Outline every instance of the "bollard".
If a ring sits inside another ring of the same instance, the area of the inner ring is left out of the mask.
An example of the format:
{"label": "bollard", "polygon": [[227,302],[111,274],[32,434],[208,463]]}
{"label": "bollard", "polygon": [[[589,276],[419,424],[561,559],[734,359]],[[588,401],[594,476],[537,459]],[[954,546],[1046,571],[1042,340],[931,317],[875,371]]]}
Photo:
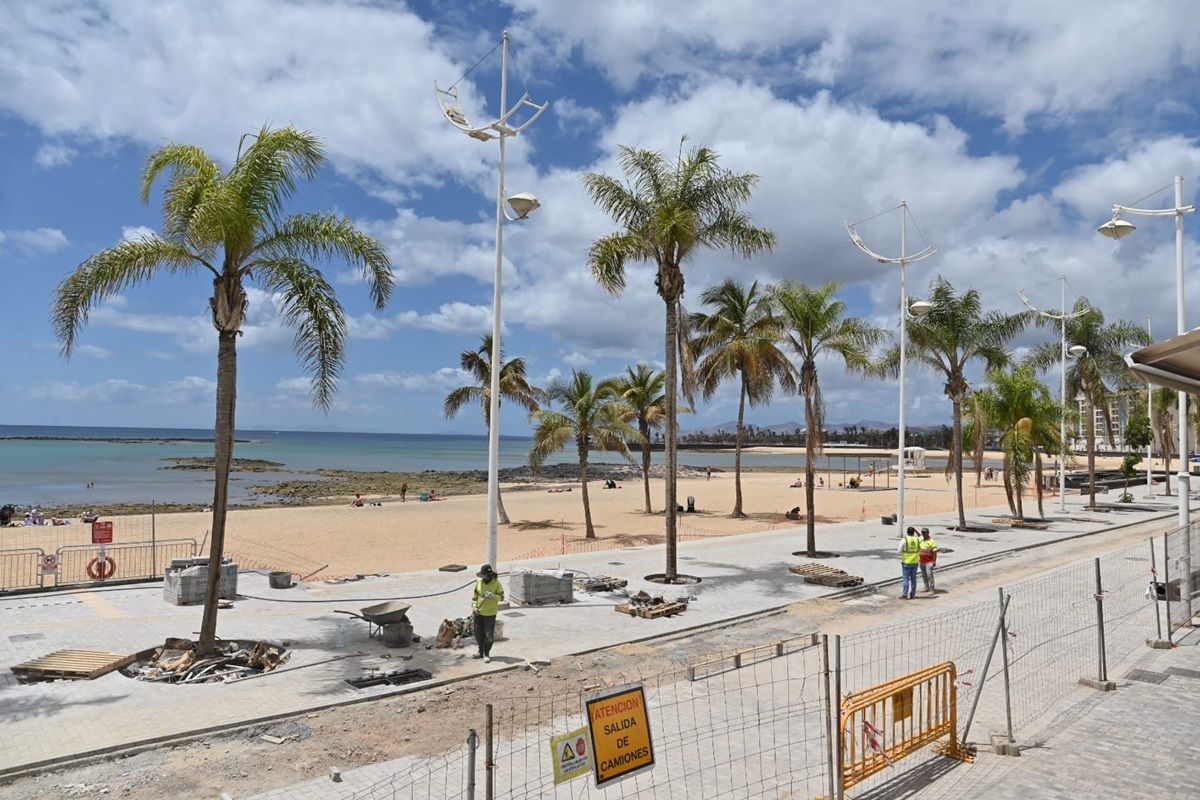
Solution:
{"label": "bollard", "polygon": [[1097,679],[1093,680],[1085,677],[1079,678],[1079,684],[1102,691],[1113,691],[1117,688],[1115,682],[1108,680],[1107,674],[1105,628],[1103,608],[1103,594],[1100,558],[1094,558],[1095,572],[1095,587],[1094,596],[1096,605],[1097,623]]}

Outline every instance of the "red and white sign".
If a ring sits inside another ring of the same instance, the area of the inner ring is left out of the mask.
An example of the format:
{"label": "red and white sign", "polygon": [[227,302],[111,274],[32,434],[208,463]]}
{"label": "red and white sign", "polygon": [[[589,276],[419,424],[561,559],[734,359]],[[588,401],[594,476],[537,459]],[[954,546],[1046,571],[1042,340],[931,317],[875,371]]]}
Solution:
{"label": "red and white sign", "polygon": [[113,521],[97,521],[92,523],[91,536],[91,544],[111,544],[113,540]]}
{"label": "red and white sign", "polygon": [[59,574],[59,564],[57,554],[47,554],[42,556],[41,563],[41,571],[42,575],[55,575]]}

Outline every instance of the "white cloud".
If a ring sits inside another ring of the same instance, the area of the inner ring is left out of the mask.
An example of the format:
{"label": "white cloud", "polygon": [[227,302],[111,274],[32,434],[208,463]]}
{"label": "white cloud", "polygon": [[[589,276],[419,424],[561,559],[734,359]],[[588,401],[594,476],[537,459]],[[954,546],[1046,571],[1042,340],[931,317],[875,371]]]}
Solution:
{"label": "white cloud", "polygon": [[76,354],[102,360],[112,358],[112,352],[102,347],[88,344],[76,346],[74,351]]}
{"label": "white cloud", "polygon": [[289,394],[303,394],[307,395],[311,390],[312,384],[310,378],[300,377],[281,379],[276,383],[276,389],[282,393]]}
{"label": "white cloud", "polygon": [[[428,184],[447,173],[470,179],[492,171],[493,152],[455,134],[441,116],[432,94],[433,80],[452,81],[470,65],[442,48],[463,43],[443,36],[404,6],[346,2],[324,4],[275,0],[247,3],[224,0],[199,5],[179,1],[154,4],[73,1],[60,4],[20,3],[6,8],[5,24],[0,26],[0,104],[58,140],[127,138],[158,147],[165,140],[189,141],[232,160],[239,136],[263,123],[293,124],[321,132],[334,164],[349,174],[380,177],[398,184]],[[460,84],[465,105],[478,106],[470,79]]]}
{"label": "white cloud", "polygon": [[136,241],[147,238],[158,239],[158,233],[154,230],[146,226],[138,225],[140,226],[124,226],[122,229],[122,241]]}
{"label": "white cloud", "polygon": [[437,311],[424,314],[414,311],[405,311],[395,316],[395,324],[400,327],[424,329],[442,333],[478,333],[491,330],[492,316],[490,307],[456,301],[440,305]]}
{"label": "white cloud", "polygon": [[[490,283],[494,275],[495,263],[495,220],[471,223],[420,216],[411,209],[399,209],[392,220],[363,221],[363,229],[380,240],[389,250],[396,282],[400,286],[426,284],[438,278],[454,275],[466,275]],[[347,281],[359,282],[362,278],[356,273],[340,276]]]}
{"label": "white cloud", "polygon": [[[1125,100],[1152,106],[1200,68],[1200,43],[1193,34],[1199,14],[1194,4],[1183,0],[1157,3],[1151,13],[1145,5],[1114,0],[1062,0],[1051,5],[1037,0],[1015,0],[1002,4],[965,4],[956,0],[896,0],[883,13],[872,0],[847,0],[837,3],[760,0],[754,3],[730,3],[725,0],[630,0],[617,4],[582,4],[565,0],[507,0],[528,20],[557,60],[567,61],[576,49],[622,88],[631,88],[639,79],[681,76],[699,83],[716,75],[750,76],[770,72],[776,81],[796,80],[832,87],[870,101],[900,98],[929,108],[959,103],[981,114],[1000,119],[1010,131],[1021,133],[1031,115],[1054,121],[1087,112],[1102,112]],[[781,72],[776,62],[798,52],[794,73]],[[1136,53],[1134,58],[1096,59],[1097,53]]]}
{"label": "white cloud", "polygon": [[34,382],[27,387],[26,394],[30,399],[54,402],[78,402],[97,403],[136,402],[141,399],[146,390],[144,385],[121,379],[109,379],[101,382],[90,384],[80,384],[76,382]]}
{"label": "white cloud", "polygon": [[575,369],[581,369],[593,365],[596,361],[587,355],[577,351],[568,354],[562,358],[564,364]]}
{"label": "white cloud", "polygon": [[38,167],[46,169],[67,165],[72,161],[77,152],[72,148],[61,144],[47,143],[39,147],[34,156],[34,160]]}
{"label": "white cloud", "polygon": [[428,374],[405,372],[379,372],[359,374],[354,377],[353,381],[361,386],[386,389],[400,389],[404,391],[419,393],[445,392],[461,386],[473,383],[473,377],[458,368],[445,367]]}
{"label": "white cloud", "polygon": [[68,247],[70,243],[64,233],[60,229],[43,227],[35,229],[21,230],[11,230],[0,232],[0,244],[8,241],[19,251],[29,255],[45,255],[55,253]]}

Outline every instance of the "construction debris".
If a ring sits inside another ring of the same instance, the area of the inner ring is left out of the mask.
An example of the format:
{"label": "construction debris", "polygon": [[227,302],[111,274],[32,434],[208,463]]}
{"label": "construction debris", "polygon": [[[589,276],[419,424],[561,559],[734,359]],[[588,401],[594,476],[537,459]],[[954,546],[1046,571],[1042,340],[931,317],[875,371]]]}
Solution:
{"label": "construction debris", "polygon": [[356,688],[366,688],[384,685],[403,685],[432,679],[432,673],[422,669],[406,669],[366,676],[358,678],[346,679],[347,683]]}
{"label": "construction debris", "polygon": [[231,682],[235,680],[271,672],[288,658],[291,653],[280,645],[262,641],[219,641],[214,655],[202,658],[197,656],[195,643],[188,639],[167,638],[162,646],[140,654],[143,658],[123,668],[122,673],[137,680],[171,683]]}
{"label": "construction debris", "polygon": [[670,616],[686,611],[688,607],[687,599],[667,600],[661,595],[652,596],[643,590],[629,597],[629,603],[616,606],[615,611],[635,617],[649,619]]}
{"label": "construction debris", "polygon": [[588,577],[577,577],[574,581],[575,588],[581,591],[594,593],[609,592],[628,586],[628,580],[609,576],[590,576]]}
{"label": "construction debris", "polygon": [[814,562],[810,562],[790,567],[789,571],[803,577],[806,583],[820,585],[836,587],[847,587],[858,586],[864,582],[864,578],[850,575],[843,570]]}

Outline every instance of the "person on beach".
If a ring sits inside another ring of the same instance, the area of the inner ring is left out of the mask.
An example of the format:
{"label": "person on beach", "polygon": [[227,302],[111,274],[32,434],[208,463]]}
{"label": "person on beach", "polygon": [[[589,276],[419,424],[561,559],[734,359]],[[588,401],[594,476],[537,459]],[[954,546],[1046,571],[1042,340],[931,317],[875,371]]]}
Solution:
{"label": "person on beach", "polygon": [[403,481],[400,486],[400,496],[401,502],[406,502],[406,496],[408,489],[408,485],[407,481]]}
{"label": "person on beach", "polygon": [[931,594],[936,592],[934,575],[938,548],[937,542],[931,536],[929,528],[921,528],[922,539],[919,552],[919,565],[926,592]]}
{"label": "person on beach", "polygon": [[491,663],[490,653],[493,646],[496,619],[499,603],[504,600],[504,589],[491,564],[484,564],[476,575],[478,579],[475,584],[472,601],[473,613],[472,628],[478,647],[476,658],[482,658],[485,663]]}
{"label": "person on beach", "polygon": [[705,469],[707,474],[706,480],[710,481],[712,476],[712,468],[713,467],[709,466]]}
{"label": "person on beach", "polygon": [[364,505],[361,495],[356,493],[355,497],[351,504],[352,507],[363,507]]}
{"label": "person on beach", "polygon": [[915,599],[916,586],[921,540],[915,527],[909,526],[897,545],[897,551],[901,559],[903,583],[902,592],[899,599],[904,600]]}

